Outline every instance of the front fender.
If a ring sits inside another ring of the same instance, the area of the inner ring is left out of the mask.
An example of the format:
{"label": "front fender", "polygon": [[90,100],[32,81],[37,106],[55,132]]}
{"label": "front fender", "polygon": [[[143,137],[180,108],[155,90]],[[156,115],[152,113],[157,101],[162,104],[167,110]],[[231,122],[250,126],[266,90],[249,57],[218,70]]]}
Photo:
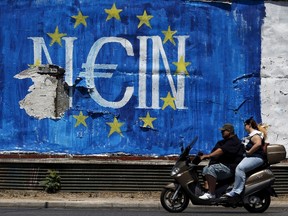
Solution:
{"label": "front fender", "polygon": [[165,186],[164,187],[164,188],[171,189],[176,189],[177,187],[176,183],[169,183]]}

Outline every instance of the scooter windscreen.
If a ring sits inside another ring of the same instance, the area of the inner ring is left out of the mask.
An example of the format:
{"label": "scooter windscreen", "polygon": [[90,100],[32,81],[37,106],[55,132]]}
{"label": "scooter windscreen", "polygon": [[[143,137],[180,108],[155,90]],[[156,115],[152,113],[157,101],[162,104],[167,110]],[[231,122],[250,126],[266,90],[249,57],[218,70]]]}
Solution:
{"label": "scooter windscreen", "polygon": [[189,154],[190,150],[191,150],[198,139],[198,136],[196,136],[192,141],[182,152],[179,158],[179,160],[183,159],[187,159],[186,158]]}

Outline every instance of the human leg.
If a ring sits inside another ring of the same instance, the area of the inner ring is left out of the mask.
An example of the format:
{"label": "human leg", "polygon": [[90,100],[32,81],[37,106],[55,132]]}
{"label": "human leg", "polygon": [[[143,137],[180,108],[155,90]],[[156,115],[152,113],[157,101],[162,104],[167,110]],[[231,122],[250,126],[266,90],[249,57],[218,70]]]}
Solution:
{"label": "human leg", "polygon": [[208,185],[208,188],[209,192],[199,197],[201,199],[205,199],[205,200],[213,198],[215,198],[215,191],[217,180],[220,180],[228,178],[232,175],[230,169],[226,166],[222,164],[215,164],[208,166],[204,167],[203,171],[203,175],[207,181]]}
{"label": "human leg", "polygon": [[256,157],[245,157],[238,165],[236,168],[235,173],[235,179],[233,189],[228,193],[225,195],[231,196],[240,195],[244,188],[245,183],[246,179],[246,173],[262,165],[264,161],[263,160],[263,159]]}
{"label": "human leg", "polygon": [[214,195],[215,191],[215,187],[216,187],[217,180],[214,176],[210,175],[206,175],[206,178],[208,186],[208,190],[210,194]]}
{"label": "human leg", "polygon": [[207,172],[208,166],[205,166],[202,171],[203,181],[203,186],[207,191],[209,187],[206,177],[208,170]]}

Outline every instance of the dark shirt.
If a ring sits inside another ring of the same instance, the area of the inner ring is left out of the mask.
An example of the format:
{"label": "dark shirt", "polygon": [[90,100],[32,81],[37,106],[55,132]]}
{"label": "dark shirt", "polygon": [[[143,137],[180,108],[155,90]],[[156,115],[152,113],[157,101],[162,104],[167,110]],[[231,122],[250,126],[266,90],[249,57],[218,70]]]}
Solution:
{"label": "dark shirt", "polygon": [[[250,155],[245,156],[247,157],[258,157],[263,159],[264,161],[265,157],[265,154],[262,147],[258,148],[255,152]],[[253,135],[252,137],[250,137],[248,144],[246,146],[246,150],[249,151],[253,146],[254,145],[251,139],[252,139]],[[263,139],[260,137],[262,141],[262,145],[264,145],[264,139]],[[260,135],[255,134],[254,137],[255,135],[259,136]]]}
{"label": "dark shirt", "polygon": [[231,137],[230,138],[221,140],[217,142],[215,146],[212,150],[211,152],[213,152],[217,149],[219,148],[224,152],[220,157],[211,158],[209,165],[214,164],[221,163],[225,165],[230,168],[231,171],[234,172],[236,167],[240,162],[243,158],[243,155],[245,151],[244,146],[241,142],[237,135],[235,135]]}

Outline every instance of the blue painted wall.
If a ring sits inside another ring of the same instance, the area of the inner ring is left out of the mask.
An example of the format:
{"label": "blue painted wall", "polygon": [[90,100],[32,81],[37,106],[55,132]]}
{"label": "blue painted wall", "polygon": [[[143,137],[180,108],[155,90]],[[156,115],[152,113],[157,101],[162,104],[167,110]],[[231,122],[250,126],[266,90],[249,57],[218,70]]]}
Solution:
{"label": "blue painted wall", "polygon": [[[210,151],[216,141],[221,138],[218,128],[226,122],[233,123],[237,132],[240,137],[244,135],[243,120],[251,116],[260,122],[260,91],[261,27],[265,12],[263,1],[254,1],[248,5],[245,1],[229,4],[180,1],[175,0],[167,1],[162,0],[156,1],[145,0],[129,1],[120,0],[114,1],[59,1],[55,0],[45,1],[34,0],[20,1],[4,1],[0,3],[0,151],[17,151],[43,153],[63,153],[84,155],[114,153],[118,152],[136,155],[150,155],[161,156],[179,153],[179,143],[187,144],[196,134],[199,139],[193,151]],[[56,120],[51,118],[39,119],[29,115],[19,106],[19,102],[28,94],[28,89],[33,83],[31,79],[17,79],[13,77],[32,65],[49,64],[58,65],[66,69],[66,81],[74,93],[70,98],[71,107],[62,118]]]}

